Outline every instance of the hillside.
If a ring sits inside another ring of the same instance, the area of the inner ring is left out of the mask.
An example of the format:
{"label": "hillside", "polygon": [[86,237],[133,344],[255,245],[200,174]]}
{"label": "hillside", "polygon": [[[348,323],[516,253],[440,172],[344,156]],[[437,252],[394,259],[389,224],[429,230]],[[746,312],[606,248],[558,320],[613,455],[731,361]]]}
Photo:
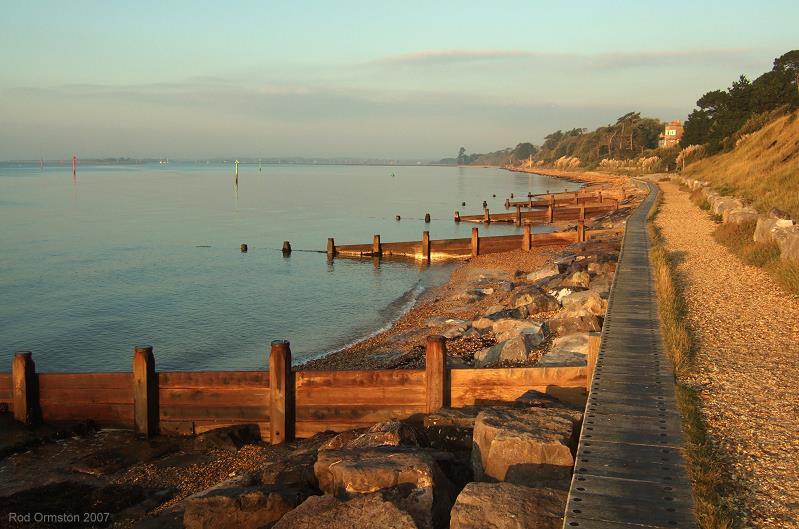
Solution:
{"label": "hillside", "polygon": [[750,200],[757,209],[764,212],[773,207],[786,211],[794,218],[799,218],[799,118],[799,111],[778,118],[759,130],[742,138],[733,150],[704,159],[690,165],[683,171],[683,176],[709,181],[716,190],[723,194],[735,195]]}

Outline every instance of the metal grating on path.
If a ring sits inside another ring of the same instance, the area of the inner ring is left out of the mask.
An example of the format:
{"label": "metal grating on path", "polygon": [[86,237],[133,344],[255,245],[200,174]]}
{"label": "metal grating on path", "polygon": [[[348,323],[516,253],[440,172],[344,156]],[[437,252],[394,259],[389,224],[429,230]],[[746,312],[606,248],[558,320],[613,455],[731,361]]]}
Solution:
{"label": "metal grating on path", "polygon": [[649,195],[628,220],[622,250],[603,328],[601,344],[580,438],[563,528],[599,529],[648,527],[663,528],[696,528],[691,487],[683,459],[681,426],[676,404],[673,372],[670,361],[665,355],[660,332],[656,298],[649,258],[649,240],[646,227],[647,216],[659,192],[658,187],[648,182]]}

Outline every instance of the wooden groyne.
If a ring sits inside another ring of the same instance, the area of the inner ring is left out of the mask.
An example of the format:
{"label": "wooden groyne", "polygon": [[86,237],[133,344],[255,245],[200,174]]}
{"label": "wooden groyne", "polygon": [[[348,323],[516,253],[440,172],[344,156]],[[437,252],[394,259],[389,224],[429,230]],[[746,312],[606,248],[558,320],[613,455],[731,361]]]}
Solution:
{"label": "wooden groyne", "polygon": [[113,373],[38,373],[31,353],[16,353],[10,373],[0,373],[0,403],[6,403],[17,421],[32,425],[42,421],[55,425],[66,425],[91,420],[99,426],[131,429],[145,436],[158,434],[189,435],[228,425],[250,423],[258,424],[263,439],[277,444],[296,438],[305,438],[326,430],[341,431],[366,426],[392,418],[402,419],[436,411],[440,408],[512,402],[531,390],[543,392],[565,401],[581,404],[585,402],[588,367],[474,368],[446,368],[446,348],[443,336],[430,336],[427,342],[425,370],[292,371],[290,345],[285,341],[272,342],[268,369],[252,371],[212,371],[192,372],[158,371],[152,347],[137,347],[134,352],[132,371]]}
{"label": "wooden groyne", "polygon": [[697,527],[690,482],[683,458],[683,438],[671,363],[664,353],[650,260],[646,218],[653,206],[658,192],[656,186],[648,184],[649,196],[628,220],[619,261],[602,330],[600,347],[591,381],[591,387],[580,438],[563,528],[603,529],[613,527],[645,527],[693,529]]}
{"label": "wooden groyne", "polygon": [[599,203],[563,206],[557,206],[547,205],[542,208],[537,208],[524,210],[527,206],[515,206],[516,211],[508,213],[492,213],[486,208],[482,215],[470,215],[462,216],[456,210],[454,218],[456,222],[489,223],[512,223],[519,225],[526,223],[546,223],[550,224],[557,221],[574,221],[613,212],[618,209],[618,201],[608,201],[602,204]]}
{"label": "wooden groyne", "polygon": [[520,249],[528,251],[532,248],[555,245],[566,245],[612,234],[620,234],[622,230],[586,230],[584,222],[580,221],[576,230],[546,233],[533,233],[530,224],[524,224],[524,234],[481,237],[477,227],[472,228],[472,236],[468,238],[431,240],[428,231],[423,232],[421,239],[416,241],[392,242],[383,243],[379,235],[375,235],[372,244],[337,245],[332,238],[328,240],[327,251],[328,257],[399,257],[420,260],[459,259]]}

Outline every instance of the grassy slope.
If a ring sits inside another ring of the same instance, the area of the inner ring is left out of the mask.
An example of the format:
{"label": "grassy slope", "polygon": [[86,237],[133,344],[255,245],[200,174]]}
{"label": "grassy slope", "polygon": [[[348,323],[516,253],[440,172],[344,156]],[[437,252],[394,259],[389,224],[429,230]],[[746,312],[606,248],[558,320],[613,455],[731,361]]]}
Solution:
{"label": "grassy slope", "polygon": [[720,193],[748,198],[758,210],[764,212],[773,207],[789,212],[795,218],[799,218],[799,111],[790,115],[780,117],[762,129],[754,133],[732,151],[714,156],[690,165],[683,172],[684,176],[709,181]]}

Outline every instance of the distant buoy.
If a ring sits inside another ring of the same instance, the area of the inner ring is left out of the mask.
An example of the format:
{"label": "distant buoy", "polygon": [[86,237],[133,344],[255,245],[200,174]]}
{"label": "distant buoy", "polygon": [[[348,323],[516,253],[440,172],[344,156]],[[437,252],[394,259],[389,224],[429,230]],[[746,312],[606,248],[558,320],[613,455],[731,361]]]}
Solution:
{"label": "distant buoy", "polygon": [[462,202],[462,206],[466,206],[466,202]]}
{"label": "distant buoy", "polygon": [[240,251],[243,253],[247,253],[248,251],[248,245],[246,244],[241,244],[240,247]]}
{"label": "distant buoy", "polygon": [[399,221],[401,220],[401,216],[400,215],[396,215],[395,219],[397,220],[395,221]]}
{"label": "distant buoy", "polygon": [[496,194],[492,194],[492,197],[495,198],[496,198]]}

